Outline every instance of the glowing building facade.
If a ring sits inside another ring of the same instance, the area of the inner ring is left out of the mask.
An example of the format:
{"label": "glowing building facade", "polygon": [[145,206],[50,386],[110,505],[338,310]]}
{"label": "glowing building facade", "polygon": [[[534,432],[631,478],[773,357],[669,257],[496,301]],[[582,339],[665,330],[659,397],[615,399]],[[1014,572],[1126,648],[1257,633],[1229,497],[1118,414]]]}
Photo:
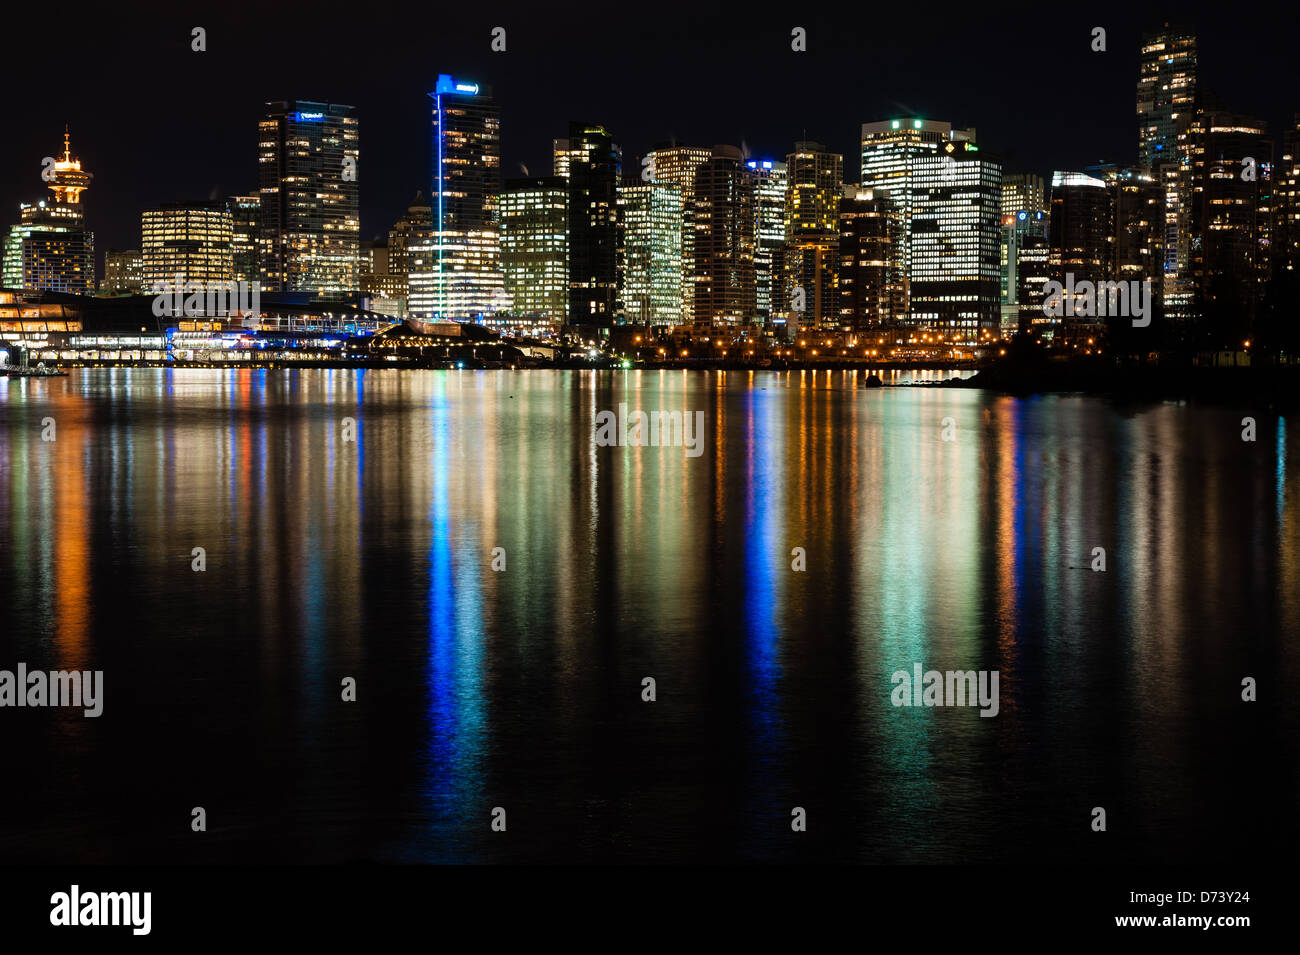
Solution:
{"label": "glowing building facade", "polygon": [[432,150],[431,229],[411,238],[410,315],[423,320],[479,322],[509,307],[500,261],[499,206],[501,187],[500,146],[500,114],[488,86],[440,74],[431,96]]}
{"label": "glowing building facade", "polygon": [[786,208],[789,186],[786,163],[777,161],[751,159],[745,164],[754,182],[756,220],[755,227],[755,308],[757,321],[767,325],[777,320],[784,324],[789,303],[782,301],[782,266],[784,249],[787,242],[786,219]]}
{"label": "glowing building facade", "polygon": [[508,180],[501,194],[501,262],[506,292],[511,299],[510,316],[558,326],[567,322],[569,307],[569,224],[570,198],[568,181],[560,177]]}
{"label": "glowing building facade", "polygon": [[933,153],[917,153],[910,162],[910,286],[908,300],[909,322],[948,337],[972,339],[997,336],[1001,322],[1000,255],[1001,229],[1001,162],[981,152],[971,140],[949,139]]}
{"label": "glowing building facade", "polygon": [[712,159],[713,151],[708,148],[688,146],[664,146],[650,151],[646,156],[643,167],[643,180],[675,184],[681,192],[683,209],[682,258],[682,324],[691,324],[695,318],[695,283],[696,275],[695,252],[699,227],[696,218],[696,176],[699,168]]}
{"label": "glowing building facade", "polygon": [[275,291],[308,292],[324,297],[338,297],[359,288],[359,126],[354,107],[299,100],[269,103],[265,117],[259,123],[259,180],[262,288]]}
{"label": "glowing building facade", "polygon": [[682,244],[683,222],[681,191],[676,184],[632,179],[624,181],[619,190],[619,295],[618,318],[620,324],[675,325],[682,321]]}
{"label": "glowing building facade", "polygon": [[211,284],[234,281],[234,227],[231,212],[224,202],[168,203],[142,213],[142,287],[146,294],[176,290],[178,283],[202,282],[205,289]]}
{"label": "glowing building facade", "polygon": [[65,130],[63,154],[59,159],[48,157],[43,165],[42,176],[52,193],[52,199],[20,204],[20,222],[12,227],[5,241],[0,277],[5,288],[90,295],[95,287],[94,233],[86,231],[81,197],[92,177],[71,154],[70,137]]}

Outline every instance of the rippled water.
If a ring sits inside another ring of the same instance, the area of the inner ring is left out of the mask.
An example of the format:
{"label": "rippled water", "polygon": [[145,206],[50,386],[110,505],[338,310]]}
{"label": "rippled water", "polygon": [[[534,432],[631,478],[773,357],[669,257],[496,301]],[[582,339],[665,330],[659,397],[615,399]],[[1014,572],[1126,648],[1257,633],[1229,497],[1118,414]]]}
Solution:
{"label": "rippled water", "polygon": [[[864,388],[842,373],[77,370],[67,379],[0,382],[0,668],[102,669],[105,712],[0,708],[6,784],[0,788],[0,861],[102,862],[211,861],[1159,861],[1287,854],[1297,847],[1297,691],[1300,687],[1300,426],[1256,409],[1117,404],[1076,395],[1020,400],[971,389]],[[999,671],[1000,713],[983,719],[973,707],[894,707],[892,673],[924,669]],[[705,412],[700,455],[675,447],[597,447],[595,418],[620,407]],[[1243,414],[1257,416],[1257,441],[1241,441]],[[1242,702],[1242,678],[1257,679],[1259,702]],[[202,806],[209,831],[191,833],[191,808]],[[1107,832],[1091,831],[1093,807],[1107,809]],[[507,832],[490,830],[493,807],[506,809]],[[806,810],[807,832],[791,831],[792,808]],[[1106,573],[1091,571],[1094,547],[1106,548]],[[346,677],[357,680],[357,702],[340,699]],[[192,571],[193,548],[206,550],[206,571]],[[656,701],[642,701],[644,678],[655,679]]]}

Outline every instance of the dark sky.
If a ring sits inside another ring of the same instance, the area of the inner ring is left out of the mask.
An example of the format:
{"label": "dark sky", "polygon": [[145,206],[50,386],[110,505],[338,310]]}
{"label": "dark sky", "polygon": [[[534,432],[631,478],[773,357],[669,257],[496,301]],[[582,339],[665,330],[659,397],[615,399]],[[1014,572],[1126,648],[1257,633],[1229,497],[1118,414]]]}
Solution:
{"label": "dark sky", "polygon": [[[360,109],[362,238],[385,233],[418,187],[427,188],[430,126],[426,94],[441,71],[491,84],[502,108],[504,176],[550,174],[550,143],[573,118],[605,124],[624,147],[625,167],[658,141],[744,144],[755,155],[781,158],[804,133],[846,154],[846,178],[856,180],[859,124],[909,114],[976,127],[981,145],[1003,156],[1007,170],[1043,173],[1102,160],[1136,160],[1135,84],[1140,33],[1171,15],[1195,24],[1200,38],[1201,81],[1235,109],[1270,120],[1276,133],[1300,107],[1294,5],[1133,3],[1101,12],[1095,5],[970,3],[951,11],[948,3],[745,4],[640,0],[616,4],[502,3],[480,0],[394,8],[371,2],[102,4],[92,7],[22,3],[8,8],[4,52],[9,119],[0,151],[0,227],[17,221],[17,203],[47,195],[39,177],[42,157],[58,153],[64,122],[71,124],[75,152],[94,176],[86,211],[100,250],[139,246],[139,211],[161,201],[227,196],[256,187],[256,124],[266,100],[296,98],[352,104]],[[790,51],[790,29],[808,29],[808,52]],[[193,26],[207,29],[207,52],[190,51]],[[489,49],[494,26],[507,29],[507,52]],[[1090,51],[1095,26],[1107,29],[1108,52]],[[835,10],[819,18],[803,10]]]}

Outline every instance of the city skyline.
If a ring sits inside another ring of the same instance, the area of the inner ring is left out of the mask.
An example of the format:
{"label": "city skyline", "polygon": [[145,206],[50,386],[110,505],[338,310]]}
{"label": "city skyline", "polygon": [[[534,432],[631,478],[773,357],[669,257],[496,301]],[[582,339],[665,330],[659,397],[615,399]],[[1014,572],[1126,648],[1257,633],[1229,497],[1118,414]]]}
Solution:
{"label": "city skyline", "polygon": [[[52,76],[41,96],[18,103],[20,139],[4,157],[0,209],[30,200],[30,169],[58,146],[47,141],[69,124],[88,167],[99,171],[90,211],[99,253],[137,245],[139,205],[250,193],[257,188],[253,126],[268,102],[297,97],[354,105],[363,124],[360,238],[386,234],[417,188],[428,188],[427,96],[439,72],[477,76],[494,87],[502,112],[502,174],[509,178],[549,174],[551,145],[573,119],[602,123],[631,157],[667,141],[704,146],[730,142],[756,157],[780,159],[801,139],[815,140],[843,156],[855,179],[859,124],[898,115],[937,116],[959,127],[972,127],[1004,157],[1006,169],[1041,174],[1101,161],[1137,162],[1134,92],[1141,32],[1160,25],[1161,13],[1107,25],[1107,52],[1089,50],[1093,20],[1041,11],[1028,19],[1010,12],[996,34],[986,26],[984,52],[961,51],[970,38],[954,24],[932,26],[919,41],[934,57],[903,56],[888,43],[890,13],[869,33],[835,21],[806,20],[808,51],[793,53],[785,14],[756,25],[664,16],[640,27],[636,46],[620,57],[623,19],[599,26],[559,17],[564,27],[535,16],[494,12],[507,29],[507,51],[491,52],[492,20],[471,21],[463,11],[444,15],[435,42],[421,47],[417,58],[386,55],[378,72],[361,62],[291,71],[282,62],[289,47],[343,52],[345,39],[291,11],[273,12],[265,30],[237,31],[241,8],[237,5],[210,10],[206,52],[190,51],[190,28],[154,18],[96,25],[92,14],[70,26],[63,44],[92,63],[102,42],[131,26],[144,55],[107,80],[114,99],[124,102],[163,61],[170,72],[197,64],[185,56],[210,58],[183,85],[189,107],[168,107],[181,90],[151,88],[139,153],[120,149],[123,124],[86,107],[70,77]],[[1235,25],[1201,36],[1201,84],[1243,113],[1264,117],[1276,128],[1292,113],[1281,46],[1274,47],[1281,82],[1243,82],[1241,54],[1232,51]],[[716,47],[718,64],[690,62],[679,78],[635,69],[637,57],[651,59],[696,37]],[[370,20],[349,37],[361,49],[382,36],[394,53],[406,43],[396,25]],[[983,70],[979,61],[1004,44],[1026,72]],[[219,69],[236,52],[257,66],[232,73]],[[1251,40],[1265,61],[1275,40],[1266,33]],[[148,162],[152,142],[167,161]],[[1189,8],[1185,18],[1194,29],[1202,18]],[[20,47],[18,60],[37,55]],[[744,82],[725,78],[738,70]]]}

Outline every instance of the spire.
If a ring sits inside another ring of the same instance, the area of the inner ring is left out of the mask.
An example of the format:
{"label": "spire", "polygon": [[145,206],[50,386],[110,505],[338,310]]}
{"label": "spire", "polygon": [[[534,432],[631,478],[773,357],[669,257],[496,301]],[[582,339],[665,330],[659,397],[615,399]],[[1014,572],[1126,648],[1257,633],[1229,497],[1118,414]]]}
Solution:
{"label": "spire", "polygon": [[65,132],[64,136],[65,144],[65,148],[63,160],[65,162],[71,162],[70,145],[70,137],[69,126],[65,123]]}

